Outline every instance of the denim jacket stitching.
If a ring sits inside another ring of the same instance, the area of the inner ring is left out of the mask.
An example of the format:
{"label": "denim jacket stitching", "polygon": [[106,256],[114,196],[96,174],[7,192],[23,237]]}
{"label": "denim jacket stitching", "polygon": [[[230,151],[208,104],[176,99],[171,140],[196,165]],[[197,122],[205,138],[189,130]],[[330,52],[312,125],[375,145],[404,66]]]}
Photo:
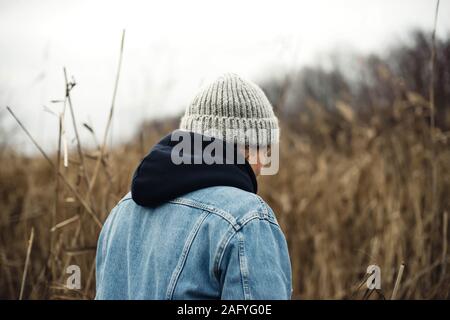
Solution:
{"label": "denim jacket stitching", "polygon": [[242,286],[245,300],[252,300],[252,296],[250,291],[249,280],[249,272],[247,262],[247,258],[245,254],[245,248],[243,235],[240,233],[238,233],[239,249],[239,262],[242,284]]}
{"label": "denim jacket stitching", "polygon": [[242,217],[237,223],[239,227],[235,230],[238,231],[244,227],[247,223],[256,218],[261,219],[259,220],[264,220],[280,228],[281,230],[281,228],[276,220],[272,217],[266,214],[261,214],[261,212],[257,211],[251,211]]}
{"label": "denim jacket stitching", "polygon": [[204,210],[217,215],[223,218],[224,219],[236,229],[238,226],[236,222],[236,220],[232,215],[225,211],[219,209],[200,202],[194,200],[183,198],[178,198],[171,200],[168,202],[178,204],[185,205],[202,210]]}
{"label": "denim jacket stitching", "polygon": [[263,216],[268,219],[273,219],[273,218],[269,213],[266,203],[264,202],[260,196],[257,196],[258,200],[259,201],[263,211]]}
{"label": "denim jacket stitching", "polygon": [[214,274],[215,274],[218,279],[219,277],[220,266],[223,256],[225,250],[232,238],[236,235],[237,231],[233,228],[229,228],[228,230],[222,238],[219,245],[218,249],[215,255],[214,264]]}
{"label": "denim jacket stitching", "polygon": [[247,222],[246,219],[251,220],[256,215],[262,219],[265,219],[274,224],[279,226],[279,225],[275,217],[270,214],[264,201],[260,197],[256,195],[256,199],[257,198],[260,205],[257,209],[248,213],[240,219],[236,219],[233,215],[223,210],[214,207],[205,203],[189,199],[183,198],[182,197],[174,199],[169,202],[190,206],[194,208],[205,210],[218,215],[224,219],[233,226],[236,231],[240,229]]}
{"label": "denim jacket stitching", "polygon": [[170,300],[173,296],[174,291],[178,280],[182,270],[185,264],[189,251],[194,240],[202,224],[206,218],[210,213],[206,211],[200,217],[192,229],[185,244],[181,255],[179,259],[176,267],[171,277],[167,291],[166,295],[166,299]]}
{"label": "denim jacket stitching", "polygon": [[258,218],[258,213],[252,211],[246,215],[237,223],[237,227],[230,228],[223,236],[217,251],[215,255],[214,272],[217,277],[219,276],[220,266],[223,256],[225,250],[232,238],[236,235],[238,231],[242,229],[244,225],[253,219]]}
{"label": "denim jacket stitching", "polygon": [[219,277],[220,268],[223,258],[225,252],[227,247],[231,241],[234,236],[239,233],[239,232],[246,224],[255,219],[258,219],[267,221],[281,230],[281,228],[277,222],[270,219],[264,218],[256,211],[252,211],[243,217],[243,218],[239,223],[239,227],[230,229],[226,232],[224,236],[223,236],[216,254],[214,270],[216,277]]}

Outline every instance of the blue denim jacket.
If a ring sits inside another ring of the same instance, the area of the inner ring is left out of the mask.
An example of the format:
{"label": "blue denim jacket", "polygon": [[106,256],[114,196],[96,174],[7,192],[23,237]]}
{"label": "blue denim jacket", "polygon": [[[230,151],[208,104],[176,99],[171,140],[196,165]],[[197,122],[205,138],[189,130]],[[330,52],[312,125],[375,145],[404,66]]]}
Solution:
{"label": "blue denim jacket", "polygon": [[286,240],[273,212],[258,195],[233,187],[215,186],[194,191],[154,208],[143,207],[135,204],[129,192],[111,212],[104,225],[98,241],[96,268],[97,299],[290,299],[292,291],[291,282],[291,267]]}

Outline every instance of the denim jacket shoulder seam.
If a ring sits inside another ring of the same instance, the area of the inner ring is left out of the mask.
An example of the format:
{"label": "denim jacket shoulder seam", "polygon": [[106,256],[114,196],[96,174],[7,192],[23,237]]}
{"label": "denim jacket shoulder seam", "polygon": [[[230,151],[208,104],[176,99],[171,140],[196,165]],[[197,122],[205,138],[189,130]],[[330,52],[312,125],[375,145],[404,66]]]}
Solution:
{"label": "denim jacket shoulder seam", "polygon": [[190,206],[199,209],[208,211],[217,215],[223,218],[237,230],[245,223],[247,219],[250,220],[253,218],[253,215],[258,215],[259,217],[279,226],[279,225],[275,217],[270,214],[266,204],[261,198],[261,197],[255,194],[254,196],[260,204],[257,209],[250,212],[245,215],[239,219],[236,218],[228,212],[224,210],[215,207],[207,203],[185,198],[183,197],[179,197],[169,201],[172,203]]}
{"label": "denim jacket shoulder seam", "polygon": [[276,219],[270,215],[268,214],[261,213],[260,211],[256,210],[257,211],[252,211],[243,216],[242,218],[237,221],[238,226],[239,224],[239,229],[241,228],[250,221],[256,218],[260,219],[261,220],[265,220],[272,224],[273,224],[279,227],[279,225]]}
{"label": "denim jacket shoulder seam", "polygon": [[236,230],[239,226],[235,218],[229,213],[223,210],[216,208],[205,203],[193,200],[180,197],[169,201],[171,203],[189,206],[195,208],[202,210],[207,211],[213,214],[217,215],[225,220]]}

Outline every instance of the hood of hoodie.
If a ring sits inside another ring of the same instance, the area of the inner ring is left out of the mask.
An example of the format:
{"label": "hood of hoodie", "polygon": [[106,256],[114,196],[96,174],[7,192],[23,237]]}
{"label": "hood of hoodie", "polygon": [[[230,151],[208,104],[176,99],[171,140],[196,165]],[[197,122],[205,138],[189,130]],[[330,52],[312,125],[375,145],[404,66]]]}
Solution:
{"label": "hood of hoodie", "polygon": [[[168,201],[193,191],[214,186],[232,186],[253,193],[257,193],[257,184],[256,177],[250,165],[247,161],[241,164],[234,161],[227,163],[225,148],[227,144],[223,143],[222,161],[218,163],[207,164],[203,161],[196,163],[193,158],[198,160],[207,146],[215,140],[214,138],[203,139],[201,135],[192,132],[187,133],[193,147],[194,139],[201,142],[201,155],[199,148],[188,148],[175,151],[185,159],[191,159],[186,163],[176,164],[172,161],[172,152],[175,146],[179,143],[179,139],[171,139],[173,132],[166,136],[154,146],[141,162],[135,172],[132,180],[131,191],[133,200],[139,205],[149,207],[155,207]],[[233,161],[237,158],[236,153],[238,148],[234,148]]]}

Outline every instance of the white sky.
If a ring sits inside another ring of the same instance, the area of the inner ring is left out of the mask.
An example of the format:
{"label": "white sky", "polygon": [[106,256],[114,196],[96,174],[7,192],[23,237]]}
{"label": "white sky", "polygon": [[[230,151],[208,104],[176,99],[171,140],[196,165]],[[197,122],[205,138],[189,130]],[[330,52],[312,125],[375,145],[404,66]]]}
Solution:
{"label": "white sky", "polygon": [[[56,118],[43,110],[44,104],[57,112],[59,105],[49,104],[50,100],[62,98],[64,93],[63,65],[78,83],[72,93],[78,121],[92,123],[101,138],[108,114],[116,69],[121,31],[126,28],[125,52],[116,106],[117,110],[113,128],[115,141],[129,139],[142,119],[177,113],[186,106],[201,83],[224,71],[232,71],[256,81],[273,76],[295,64],[302,65],[323,61],[331,50],[336,48],[359,52],[382,52],[385,47],[404,39],[412,28],[432,29],[436,1],[429,0],[327,1],[236,0],[218,1],[138,1],[16,0],[0,0],[0,107],[3,115],[5,105],[12,107],[41,143],[48,148],[56,144]],[[450,32],[450,0],[441,0],[438,34],[445,36]],[[18,132],[19,141],[23,147],[31,147]]]}

